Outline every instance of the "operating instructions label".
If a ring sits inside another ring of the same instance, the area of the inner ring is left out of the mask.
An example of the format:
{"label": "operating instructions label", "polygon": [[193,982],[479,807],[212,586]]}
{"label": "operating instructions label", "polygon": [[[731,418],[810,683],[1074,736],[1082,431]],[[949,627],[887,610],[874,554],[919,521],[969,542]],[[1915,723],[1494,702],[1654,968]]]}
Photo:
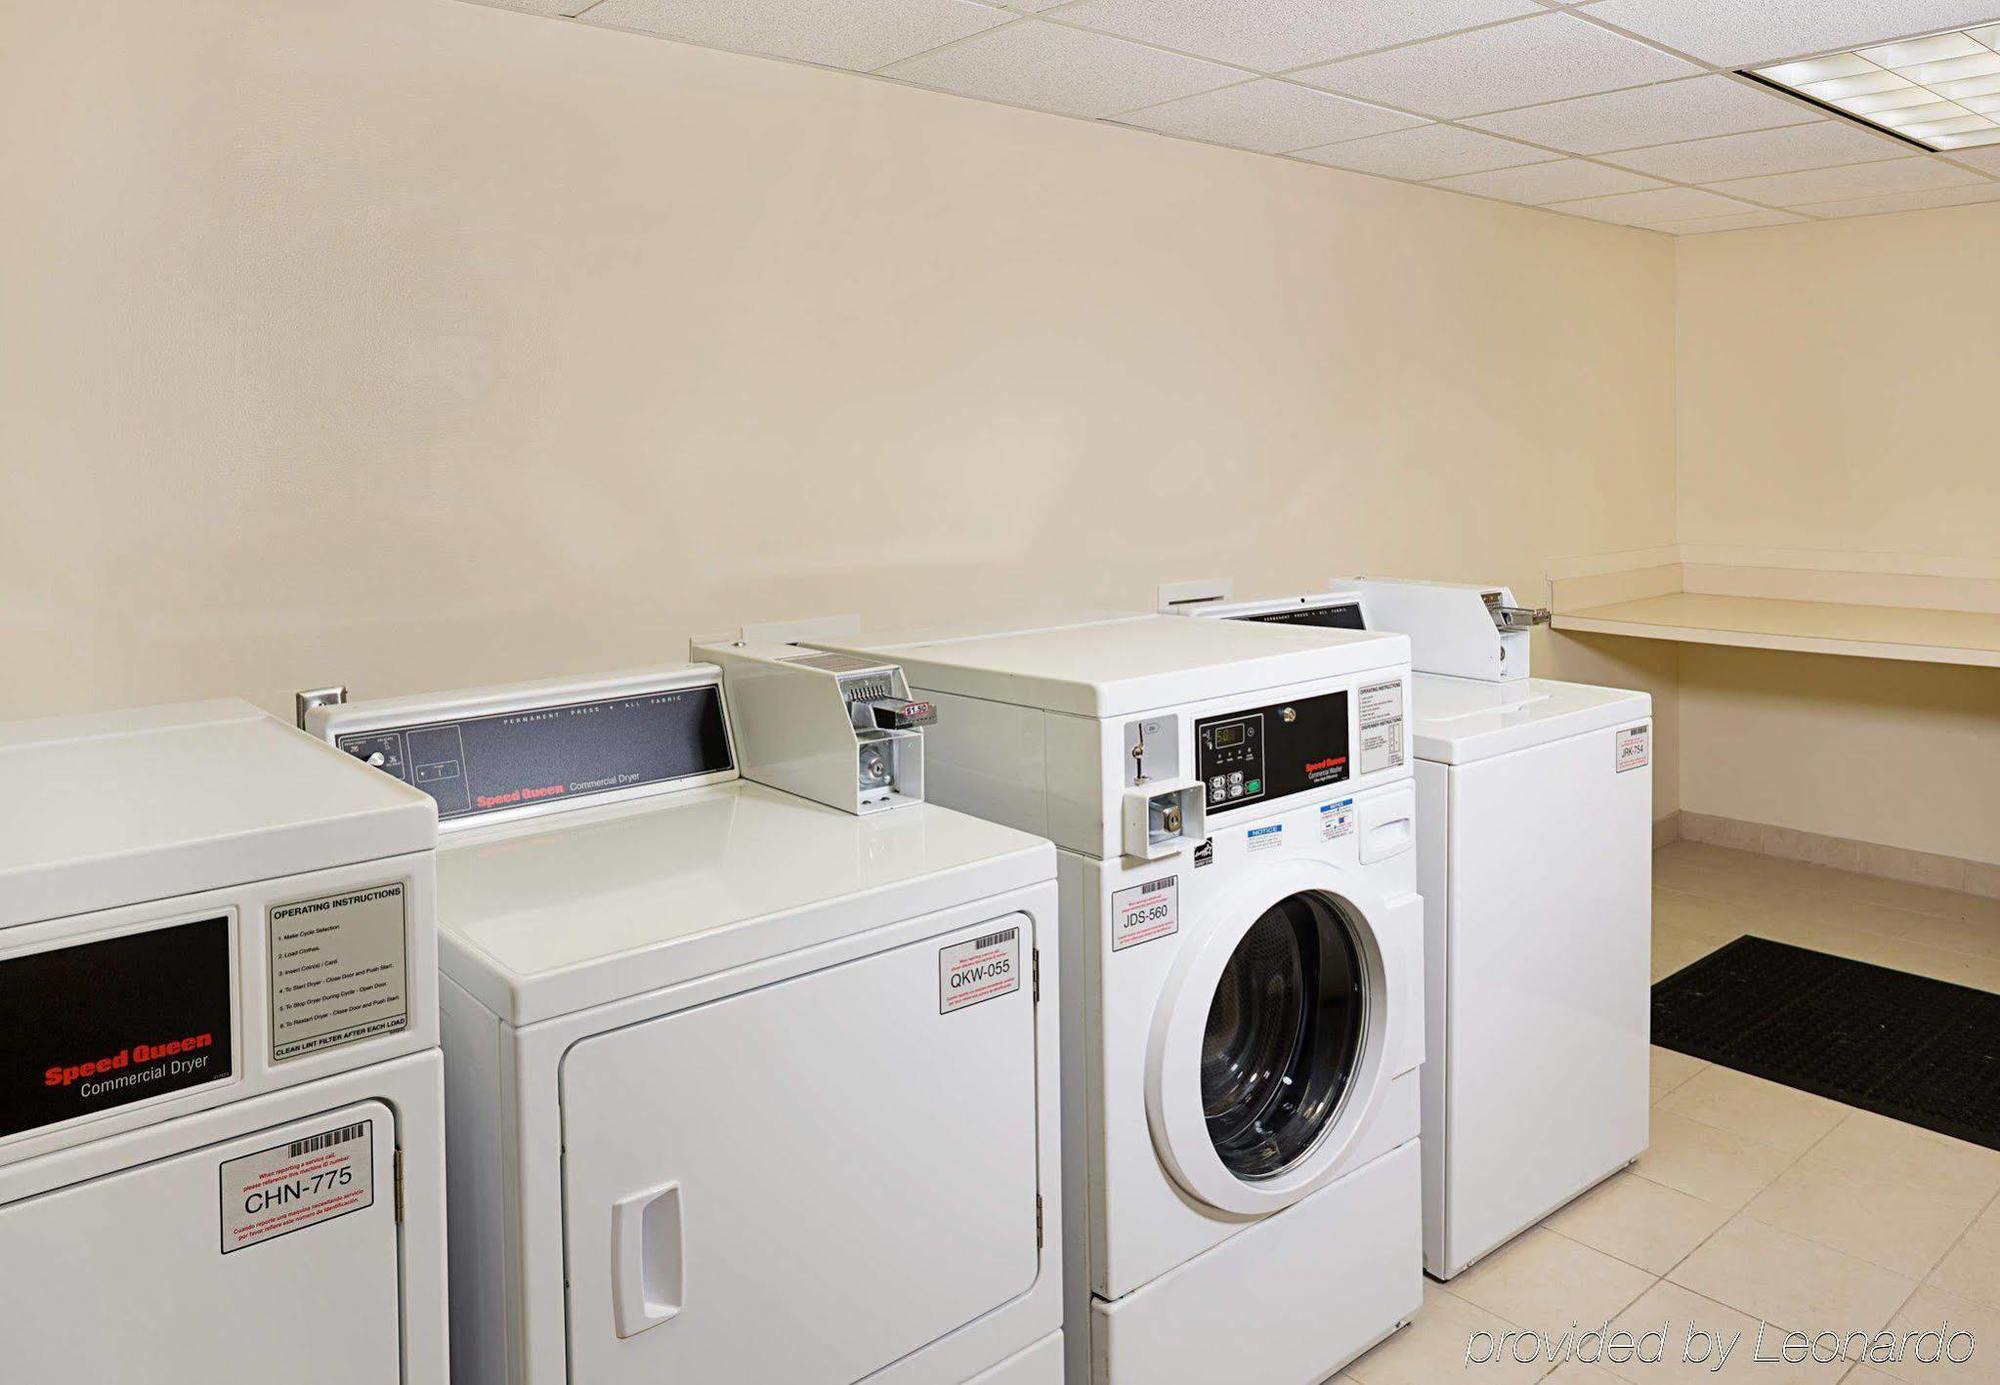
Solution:
{"label": "operating instructions label", "polygon": [[271,907],[268,915],[272,1060],[282,1061],[407,1028],[409,1021],[405,885],[391,882]]}
{"label": "operating instructions label", "polygon": [[223,1162],[220,1167],[221,1251],[227,1254],[370,1207],[374,1204],[373,1121],[362,1120],[319,1131],[302,1138]]}
{"label": "operating instructions label", "polygon": [[1404,695],[1402,679],[1361,686],[1358,699],[1360,730],[1359,768],[1362,774],[1401,767],[1404,762]]}

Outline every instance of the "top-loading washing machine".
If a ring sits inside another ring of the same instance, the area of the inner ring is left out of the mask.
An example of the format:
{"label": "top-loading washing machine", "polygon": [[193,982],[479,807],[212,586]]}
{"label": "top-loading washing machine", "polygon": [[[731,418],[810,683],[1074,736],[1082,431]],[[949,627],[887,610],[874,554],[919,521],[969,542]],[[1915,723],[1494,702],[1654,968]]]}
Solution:
{"label": "top-loading washing machine", "polygon": [[922,802],[921,707],[892,666],[848,660],[838,670],[733,646],[709,663],[597,678],[317,708],[307,723],[335,746],[434,796],[445,836],[438,857],[446,1084],[452,1163],[454,1379],[479,1385],[622,1385],[671,1380],[696,1385],[1050,1385],[1061,1377],[1060,1259],[1042,1229],[1059,1215],[1056,989],[1039,951],[1054,944],[1054,855],[1047,842]]}
{"label": "top-loading washing machine", "polygon": [[1420,887],[1426,910],[1427,1058],[1424,1075],[1425,1260],[1431,1274],[1446,1279],[1636,1158],[1647,1147],[1651,870],[1651,706],[1647,693],[1531,677],[1529,632],[1547,613],[1521,608],[1507,587],[1360,578],[1304,595],[1237,602],[1223,582],[1163,585],[1161,607],[1187,614],[1295,627],[1390,630],[1409,636],[1415,675],[1411,692],[1418,801]]}
{"label": "top-loading washing machine", "polygon": [[216,701],[0,725],[0,1374],[25,1385],[282,1381],[308,1385],[441,1385],[446,1371],[444,1152],[433,916],[435,813],[425,796],[368,772],[244,702]]}
{"label": "top-loading washing machine", "polygon": [[927,791],[933,799],[1056,840],[1061,867],[1066,1334],[1071,1385],[1305,1385],[1325,1379],[1413,1314],[1421,1302],[1418,1066],[1422,1058],[1421,903],[1416,894],[1414,796],[1402,708],[1408,641],[1360,633],[1343,642],[1147,615],[975,637],[828,636],[825,627],[766,627],[770,634],[900,665],[940,719],[925,732]]}

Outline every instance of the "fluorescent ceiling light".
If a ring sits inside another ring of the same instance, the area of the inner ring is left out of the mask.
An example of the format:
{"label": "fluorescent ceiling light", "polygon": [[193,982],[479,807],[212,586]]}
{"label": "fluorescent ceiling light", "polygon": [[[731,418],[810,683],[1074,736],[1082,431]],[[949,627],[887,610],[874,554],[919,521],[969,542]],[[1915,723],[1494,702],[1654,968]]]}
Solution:
{"label": "fluorescent ceiling light", "polygon": [[1980,27],[1749,69],[1744,74],[1849,116],[1904,141],[1934,151],[2000,144],[2000,24]]}

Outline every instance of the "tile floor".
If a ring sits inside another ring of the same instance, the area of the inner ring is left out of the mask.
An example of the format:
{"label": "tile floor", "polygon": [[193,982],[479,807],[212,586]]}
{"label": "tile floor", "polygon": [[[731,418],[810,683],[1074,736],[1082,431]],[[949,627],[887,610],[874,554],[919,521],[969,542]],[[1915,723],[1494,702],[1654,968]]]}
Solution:
{"label": "tile floor", "polygon": [[[1414,1322],[1336,1377],[1347,1385],[1424,1385],[1450,1378],[1561,1385],[1674,1385],[1693,1380],[1865,1385],[2000,1385],[2000,1153],[1657,1048],[1652,1051],[1652,1145],[1640,1160],[1447,1284],[1426,1281],[1425,1308]],[[1745,932],[2000,992],[2000,901],[1701,844],[1677,843],[1655,853],[1654,979],[1658,980]],[[1751,1360],[1759,1321],[1783,1330],[1765,1335],[1769,1355],[1786,1329],[1915,1332],[1945,1320],[1974,1334],[1977,1345],[1966,1364],[1759,1363]],[[1552,1366],[1548,1360],[1466,1365],[1470,1334],[1593,1328],[1607,1321],[1636,1332],[1674,1325],[1665,1362]],[[1723,1335],[1746,1334],[1726,1364],[1683,1362],[1688,1324]]]}

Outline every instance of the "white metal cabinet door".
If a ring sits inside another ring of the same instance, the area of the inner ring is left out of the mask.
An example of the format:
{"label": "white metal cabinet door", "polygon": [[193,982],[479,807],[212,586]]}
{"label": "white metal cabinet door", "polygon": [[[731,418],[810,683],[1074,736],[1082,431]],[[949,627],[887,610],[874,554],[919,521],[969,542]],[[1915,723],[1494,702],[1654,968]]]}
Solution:
{"label": "white metal cabinet door", "polygon": [[[0,1206],[0,1378],[25,1382],[143,1381],[148,1385],[213,1385],[222,1381],[281,1381],[288,1385],[388,1385],[401,1379],[400,1267],[394,1191],[395,1116],[386,1105],[368,1101]],[[251,1225],[238,1196],[253,1178],[263,1185],[257,1211],[264,1229],[226,1252],[229,1228]],[[345,1180],[325,1178],[345,1166]]]}
{"label": "white metal cabinet door", "polygon": [[1641,1153],[1647,1144],[1650,942],[1651,770],[1617,771],[1616,730],[1605,729],[1450,769],[1448,844],[1446,1201],[1449,1264],[1432,1271],[1453,1272]]}
{"label": "white metal cabinet door", "polygon": [[[1030,1289],[1039,1271],[1036,1075],[1030,920],[1010,915],[578,1042],[562,1061],[571,1380],[596,1385],[664,1381],[847,1385]],[[985,974],[988,998],[948,1010],[946,968],[976,945],[1009,961],[1016,984]]]}

